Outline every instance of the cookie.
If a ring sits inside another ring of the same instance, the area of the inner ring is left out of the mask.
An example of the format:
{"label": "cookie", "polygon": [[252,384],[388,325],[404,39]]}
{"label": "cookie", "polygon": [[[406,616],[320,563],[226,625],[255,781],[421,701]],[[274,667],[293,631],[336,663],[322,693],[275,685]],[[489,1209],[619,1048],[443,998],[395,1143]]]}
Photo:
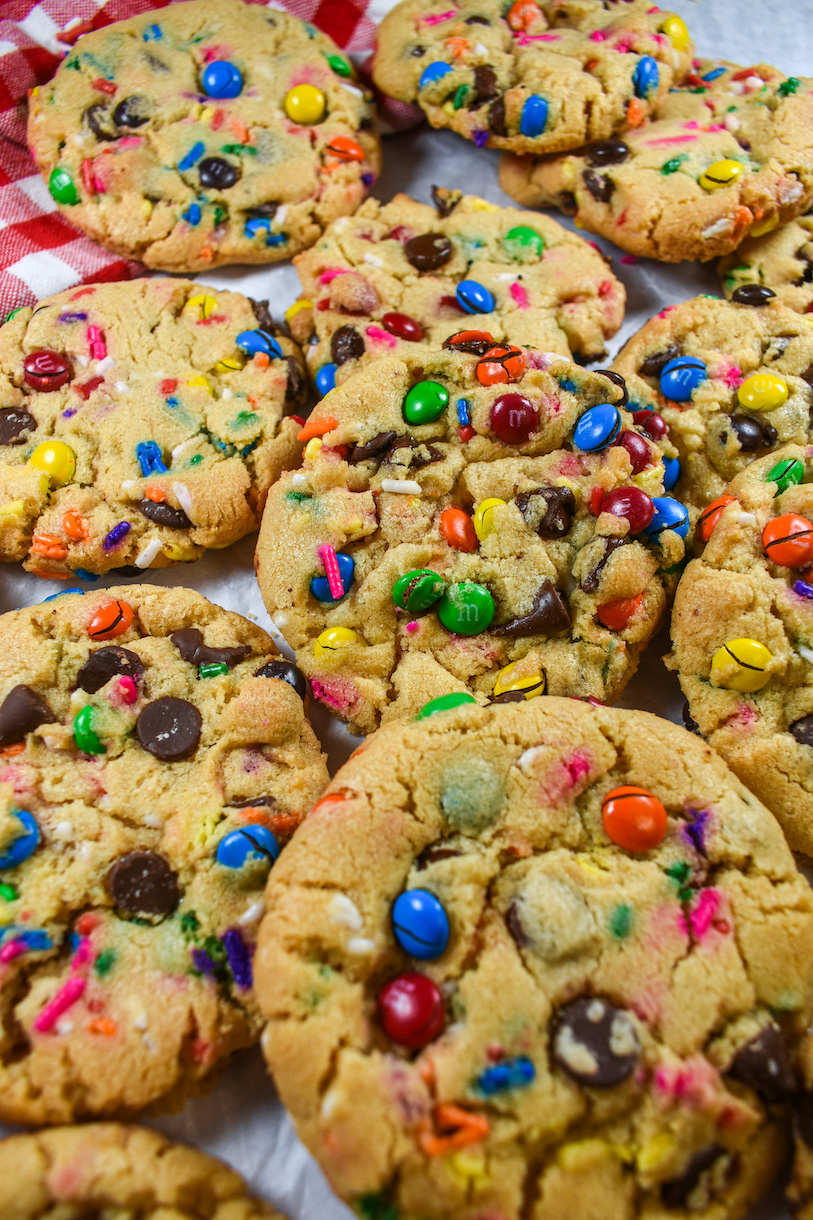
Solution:
{"label": "cookie", "polygon": [[382,91],[404,102],[417,102],[433,127],[452,129],[480,146],[503,148],[519,153],[550,153],[573,148],[589,140],[605,139],[640,123],[690,66],[692,46],[686,26],[679,17],[638,0],[610,10],[599,0],[555,0],[547,3],[519,0],[508,7],[497,0],[457,0],[452,7],[438,0],[403,0],[385,16],[379,28],[372,70],[374,82]]}
{"label": "cookie", "polygon": [[32,91],[27,140],[55,204],[72,224],[108,248],[165,271],[196,271],[230,263],[270,263],[289,258],[317,240],[327,222],[354,211],[375,179],[381,160],[370,97],[358,84],[352,63],[323,32],[283,11],[232,0],[197,0],[138,15],[83,35],[70,50],[50,82]]}
{"label": "cookie", "polygon": [[678,672],[692,718],[708,741],[779,819],[794,850],[813,857],[813,547],[813,479],[808,448],[790,445],[752,463],[701,516],[697,538],[703,554],[689,564],[678,588],[672,619],[673,652],[667,663]]}
{"label": "cookie", "polygon": [[0,1121],[49,1124],[178,1104],[225,1056],[257,1039],[260,1022],[252,992],[252,953],[270,863],[329,778],[315,737],[303,714],[304,679],[296,667],[278,657],[270,637],[243,618],[213,605],[191,590],[144,587],[59,595],[0,620]]}
{"label": "cookie", "polygon": [[319,699],[357,731],[368,732],[381,720],[411,715],[428,697],[467,692],[481,701],[530,698],[547,692],[611,700],[619,695],[663,614],[667,591],[681,560],[688,523],[685,506],[663,493],[666,470],[656,446],[636,430],[620,386],[608,376],[585,371],[563,358],[494,343],[480,331],[465,331],[444,349],[379,359],[327,395],[307,423],[304,467],[281,478],[269,494],[258,543],[255,566],[264,602]]}
{"label": "cookie", "polygon": [[813,302],[813,211],[796,220],[761,237],[747,239],[732,255],[720,262],[719,269],[725,297],[737,299],[769,289],[785,304],[801,313],[808,313]]}
{"label": "cookie", "polygon": [[67,1217],[112,1214],[131,1220],[198,1220],[204,1216],[212,1220],[284,1220],[270,1205],[248,1194],[245,1180],[223,1162],[192,1147],[174,1143],[154,1130],[116,1123],[97,1123],[13,1136],[0,1142],[0,1169],[6,1190],[0,1202],[0,1220],[49,1220],[56,1215]]}
{"label": "cookie", "polygon": [[631,408],[643,429],[655,437],[669,456],[678,456],[681,471],[674,494],[687,503],[694,522],[705,506],[724,492],[729,481],[755,460],[789,443],[806,444],[811,437],[810,411],[813,404],[813,328],[810,321],[766,294],[749,295],[747,305],[701,296],[666,309],[646,323],[626,344],[611,366],[626,382]]}
{"label": "cookie", "polygon": [[788,77],[767,64],[745,68],[715,60],[700,60],[679,88],[672,89],[660,102],[653,120],[623,134],[623,139],[599,140],[566,155],[538,160],[527,157],[504,157],[500,169],[501,188],[524,206],[557,206],[572,215],[580,226],[609,239],[632,254],[668,262],[714,258],[732,252],[749,234],[756,236],[805,212],[813,199],[813,151],[808,134],[813,123],[813,79]]}
{"label": "cookie", "polygon": [[362,1215],[417,1220],[498,1216],[506,1220],[691,1216],[734,1220],[758,1198],[782,1160],[792,1078],[789,1059],[810,1015],[813,974],[813,898],[773,818],[698,738],[647,713],[612,710],[554,698],[519,707],[424,709],[417,720],[384,727],[340,770],[272,873],[255,963],[266,1060],[301,1136],[339,1193]]}
{"label": "cookie", "polygon": [[267,489],[283,468],[299,461],[298,421],[286,417],[302,399],[306,385],[297,347],[276,332],[265,303],[184,280],[155,278],[72,289],[12,313],[0,332],[0,560],[23,560],[27,569],[43,576],[75,575],[84,580],[120,567],[159,568],[200,557],[207,549],[228,546],[256,528]]}
{"label": "cookie", "polygon": [[304,293],[286,314],[292,334],[303,346],[311,375],[322,393],[370,358],[413,351],[415,342],[437,347],[463,325],[486,329],[499,341],[577,357],[583,363],[605,356],[605,341],[617,332],[623,319],[626,291],[597,250],[547,217],[495,206],[477,197],[434,187],[435,208],[424,205],[401,193],[386,205],[369,199],[354,217],[337,220],[314,247],[295,260]]}
{"label": "cookie", "polygon": [[798,1058],[802,1086],[794,1108],[794,1155],[792,1176],[788,1191],[788,1203],[795,1220],[813,1220],[813,1036],[808,1036],[802,1045]]}

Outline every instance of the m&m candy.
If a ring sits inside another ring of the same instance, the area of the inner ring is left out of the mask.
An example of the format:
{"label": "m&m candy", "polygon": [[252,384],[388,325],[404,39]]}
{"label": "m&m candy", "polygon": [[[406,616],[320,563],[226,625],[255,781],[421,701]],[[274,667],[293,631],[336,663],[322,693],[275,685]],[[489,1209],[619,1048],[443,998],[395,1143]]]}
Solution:
{"label": "m&m candy", "polygon": [[342,591],[337,598],[331,590],[328,576],[315,576],[311,578],[310,585],[311,592],[320,601],[324,603],[338,601],[347,594],[354,581],[355,561],[350,555],[336,553],[335,557],[337,562],[339,575],[342,587]]}
{"label": "m&m candy", "polygon": [[525,259],[530,257],[539,258],[544,250],[544,241],[542,237],[534,228],[524,225],[514,227],[508,231],[503,239],[503,243],[507,251],[512,257]]}
{"label": "m&m candy", "polygon": [[429,701],[420,709],[416,716],[416,720],[422,720],[444,711],[451,710],[465,704],[476,703],[475,697],[467,692],[452,692]]}
{"label": "m&m candy", "polygon": [[659,67],[657,61],[652,56],[643,56],[639,61],[633,73],[633,84],[637,97],[645,99],[657,91],[659,83]]}
{"label": "m&m candy", "polygon": [[476,535],[480,542],[484,541],[493,531],[496,527],[493,517],[494,508],[507,505],[504,500],[495,497],[491,497],[481,502],[474,514],[473,524]]}
{"label": "m&m candy", "polygon": [[682,538],[686,537],[689,527],[689,518],[688,511],[682,503],[670,497],[653,497],[652,502],[655,511],[651,521],[644,531],[648,538],[657,542],[664,530],[673,530]]}
{"label": "m&m candy", "polygon": [[729,641],[715,652],[712,659],[710,675],[711,681],[717,685],[743,693],[753,693],[763,688],[771,678],[766,669],[772,659],[772,655],[768,648],[760,642],[749,638],[737,638]]}
{"label": "m&m candy", "polygon": [[490,409],[490,425],[496,436],[505,444],[520,445],[527,443],[539,427],[539,417],[537,409],[525,395],[512,393],[502,395],[495,400]]}
{"label": "m&m candy", "polygon": [[314,655],[318,659],[329,653],[356,643],[364,643],[362,637],[352,629],[343,627],[333,627],[325,630],[318,636],[314,644]]}
{"label": "m&m candy", "polygon": [[476,551],[478,547],[478,538],[474,524],[470,516],[463,510],[451,507],[446,509],[440,514],[439,521],[440,530],[447,543],[454,549],[469,553]]}
{"label": "m&m candy", "polygon": [[409,342],[420,342],[424,336],[423,328],[416,320],[405,314],[392,311],[383,315],[380,322],[383,328],[396,337]]}
{"label": "m&m candy", "polygon": [[133,611],[131,605],[119,599],[102,604],[92,618],[87,629],[91,638],[98,641],[110,639],[120,635],[128,630],[133,621]]}
{"label": "m&m candy", "polygon": [[549,109],[548,101],[540,95],[532,94],[524,101],[520,118],[520,131],[522,135],[531,138],[541,135],[545,130],[547,124]]}
{"label": "m&m candy", "polygon": [[681,471],[679,459],[675,457],[663,457],[662,461],[663,467],[663,480],[664,490],[669,491],[673,490],[679,480]]}
{"label": "m&m candy", "polygon": [[235,64],[225,60],[211,61],[204,69],[201,78],[203,92],[208,96],[219,99],[231,99],[236,97],[241,93],[243,86],[243,78]]}
{"label": "m&m candy", "polygon": [[76,461],[74,452],[67,444],[61,441],[52,440],[43,442],[35,447],[28,460],[28,465],[45,472],[56,487],[63,486],[72,480],[76,469]]}
{"label": "m&m candy", "polygon": [[439,603],[438,615],[443,626],[452,633],[465,636],[471,636],[486,631],[494,618],[495,607],[492,595],[483,585],[469,581],[449,584]]}
{"label": "m&m candy", "polygon": [[634,486],[626,486],[615,489],[607,494],[601,502],[599,511],[624,518],[628,521],[630,534],[634,535],[640,533],[651,523],[655,512],[653,501],[645,492]]}
{"label": "m&m candy", "polygon": [[774,519],[765,526],[762,535],[762,544],[767,557],[777,564],[792,568],[809,567],[813,561],[813,523],[798,514],[788,513]]}
{"label": "m&m candy", "polygon": [[525,369],[525,356],[521,348],[513,345],[495,345],[485,352],[476,365],[476,375],[479,382],[486,386],[516,381],[522,376]]}
{"label": "m&m candy", "polygon": [[730,504],[735,502],[735,497],[729,494],[725,494],[715,500],[702,512],[698,522],[698,530],[703,541],[707,542],[726,507]]}
{"label": "m&m candy", "polygon": [[326,108],[326,98],[324,93],[313,85],[305,84],[300,84],[289,90],[284,99],[283,107],[288,118],[294,123],[305,126],[314,125],[320,123],[324,117]]}
{"label": "m&m candy", "polygon": [[609,838],[619,846],[629,851],[640,853],[652,850],[660,844],[666,835],[668,826],[666,811],[662,803],[654,794],[642,787],[627,785],[614,789],[605,796],[602,802],[602,823]]}
{"label": "m&m candy", "polygon": [[[545,672],[528,675],[515,676],[517,662],[512,662],[499,671],[493,690],[493,701],[518,701],[528,700],[546,694],[547,681]],[[516,699],[509,700],[502,697],[515,694]]]}
{"label": "m&m candy", "polygon": [[631,471],[634,476],[654,463],[649,446],[643,436],[634,431],[626,430],[618,436],[617,446],[624,448],[628,454],[631,466]]}
{"label": "m&m candy", "polygon": [[73,179],[68,171],[62,168],[56,167],[51,172],[48,182],[49,191],[56,202],[68,205],[75,205],[79,203],[80,198]]}
{"label": "m&m candy", "polygon": [[88,755],[96,755],[105,754],[107,750],[92,727],[94,708],[89,704],[80,710],[74,718],[73,727],[74,739],[79,750]]}
{"label": "m&m candy", "polygon": [[429,609],[442,595],[445,588],[445,580],[435,572],[428,569],[416,569],[408,572],[398,578],[393,587],[392,596],[396,606],[413,614],[419,614]]}
{"label": "m&m candy", "polygon": [[440,80],[452,71],[451,66],[443,61],[435,61],[427,66],[424,70],[419,80],[419,90]]}
{"label": "m&m candy", "polygon": [[405,890],[396,900],[392,909],[392,920],[395,937],[401,947],[412,956],[424,960],[434,960],[444,952],[448,944],[450,928],[448,916],[443,906],[436,896],[424,889]]}
{"label": "m&m candy", "polygon": [[737,393],[737,399],[741,406],[754,411],[771,411],[783,405],[788,397],[788,387],[786,382],[781,378],[773,374],[765,373],[757,373],[747,378],[739,387]]}
{"label": "m&m candy", "polygon": [[484,285],[474,280],[463,280],[458,285],[456,291],[457,302],[464,311],[471,314],[492,312],[495,307],[495,299],[493,295]]}
{"label": "m&m candy", "polygon": [[337,364],[330,362],[324,365],[316,372],[314,380],[317,392],[323,397],[335,388],[336,382]]}
{"label": "m&m candy", "polygon": [[447,407],[449,399],[449,393],[445,386],[435,381],[427,380],[419,382],[411,388],[403,400],[402,413],[406,422],[417,425],[431,423],[439,417]]}
{"label": "m&m candy", "polygon": [[280,360],[283,356],[283,351],[275,339],[270,335],[258,328],[241,332],[236,336],[236,345],[249,356],[261,353]]}
{"label": "m&m candy", "polygon": [[24,357],[23,364],[25,381],[32,389],[42,392],[51,392],[60,388],[70,380],[72,373],[70,362],[64,355],[51,349],[37,349]]}
{"label": "m&m candy", "polygon": [[608,403],[602,403],[589,408],[579,419],[574,430],[573,442],[576,447],[584,452],[598,452],[613,444],[621,430],[621,417],[617,407]]}
{"label": "m&m candy", "polygon": [[682,51],[687,49],[690,39],[688,29],[685,23],[679,16],[673,15],[665,20],[661,27],[661,31],[669,37],[674,47],[678,51]]}
{"label": "m&m candy", "polygon": [[620,599],[601,605],[597,608],[597,617],[600,623],[608,629],[619,632],[625,630],[629,623],[635,616],[643,602],[644,594],[640,593],[630,598]]}
{"label": "m&m candy", "polygon": [[20,822],[20,832],[0,853],[0,870],[8,870],[16,867],[30,857],[36,849],[40,841],[40,832],[38,824],[32,814],[28,811],[13,809],[10,814]]}
{"label": "m&m candy", "polygon": [[804,476],[804,463],[798,459],[783,459],[765,475],[765,482],[774,482],[778,488],[774,496],[784,493],[790,486],[800,484]]}
{"label": "m&m candy", "polygon": [[216,861],[225,867],[232,869],[240,869],[247,863],[266,861],[270,865],[278,858],[280,849],[275,836],[268,828],[261,824],[250,824],[226,834],[219,842],[215,854]]}
{"label": "m&m candy", "polygon": [[445,1025],[445,1014],[442,994],[434,982],[424,975],[408,972],[398,976],[385,986],[379,995],[378,1004],[379,1017],[384,1031],[392,1041],[408,1047],[417,1048],[425,1046],[440,1035]]}
{"label": "m&m candy", "polygon": [[706,365],[696,357],[682,356],[669,361],[663,368],[660,374],[660,390],[665,397],[677,403],[691,400],[693,392],[707,377]]}
{"label": "m&m candy", "polygon": [[699,176],[698,181],[700,186],[707,191],[712,192],[732,186],[744,173],[744,167],[738,162],[731,159],[723,159],[712,164]]}

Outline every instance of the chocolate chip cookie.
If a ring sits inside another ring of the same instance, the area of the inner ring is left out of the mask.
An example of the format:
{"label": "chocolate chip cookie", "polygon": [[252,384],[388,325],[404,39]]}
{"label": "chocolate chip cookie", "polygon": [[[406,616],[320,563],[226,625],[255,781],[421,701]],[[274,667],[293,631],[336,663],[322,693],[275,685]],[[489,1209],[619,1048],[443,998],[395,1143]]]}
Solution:
{"label": "chocolate chip cookie", "polygon": [[302,706],[306,682],[296,667],[278,657],[270,637],[240,616],[221,610],[190,590],[144,586],[83,595],[70,592],[0,618],[0,1118],[8,1122],[50,1123],[176,1104],[232,1052],[255,1041],[260,1029],[252,988],[252,956],[267,874],[285,840],[327,783],[327,772]]}
{"label": "chocolate chip cookie", "polygon": [[270,263],[285,259],[314,243],[329,220],[354,211],[375,179],[381,158],[370,97],[359,85],[351,62],[323,32],[285,12],[235,0],[197,0],[133,16],[80,37],[49,83],[32,90],[28,134],[32,154],[59,209],[72,224],[108,248],[165,271],[197,271],[228,263]]}
{"label": "chocolate chip cookie", "polygon": [[813,212],[809,212],[793,222],[759,237],[747,239],[733,254],[720,262],[719,270],[726,298],[739,300],[745,297],[772,292],[784,303],[801,313],[808,313],[813,302]]}
{"label": "chocolate chip cookie", "polygon": [[74,288],[12,313],[0,332],[0,560],[23,560],[26,568],[40,575],[87,578],[121,567],[160,568],[196,559],[208,549],[225,547],[256,528],[267,489],[282,469],[299,461],[298,422],[287,417],[304,397],[305,379],[297,347],[277,332],[265,303],[184,280],[154,278]]}
{"label": "chocolate chip cookie", "polygon": [[339,1193],[362,1215],[434,1220],[454,1216],[521,1218],[694,1216],[727,1220],[742,1216],[763,1191],[783,1159],[793,1078],[791,1057],[810,1017],[813,979],[813,898],[774,819],[698,738],[656,717],[549,697],[524,707],[426,706],[415,721],[385,726],[340,770],[272,873],[256,959],[257,996],[268,1022],[263,1037],[266,1058],[299,1132]]}

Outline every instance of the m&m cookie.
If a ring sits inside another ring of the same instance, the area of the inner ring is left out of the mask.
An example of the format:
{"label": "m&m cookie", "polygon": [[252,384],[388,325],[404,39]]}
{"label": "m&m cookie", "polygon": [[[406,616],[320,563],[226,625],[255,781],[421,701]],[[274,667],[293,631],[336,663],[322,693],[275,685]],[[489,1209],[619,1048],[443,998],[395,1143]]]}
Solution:
{"label": "m&m cookie", "polygon": [[793,1057],[810,1019],[813,1000],[813,897],[774,818],[697,736],[653,716],[548,697],[519,707],[428,704],[416,720],[384,726],[340,769],[272,872],[256,958],[256,995],[267,1021],[262,1044],[282,1100],[334,1187],[359,1215],[435,1220],[458,1216],[545,1220],[610,1216],[633,1220],[689,1216],[737,1220],[758,1200],[784,1160],[788,1121],[796,1090]]}
{"label": "m&m cookie", "polygon": [[327,783],[327,772],[304,710],[305,679],[296,667],[278,656],[269,636],[240,616],[220,609],[189,589],[146,586],[86,594],[70,589],[30,608],[0,616],[0,1006],[7,1035],[0,1061],[0,1120],[18,1123],[55,1123],[96,1116],[131,1114],[149,1105],[175,1105],[226,1057],[256,1040],[260,1027],[252,990],[252,958],[267,876],[288,837]]}
{"label": "m&m cookie", "polygon": [[761,295],[766,299],[771,292],[787,305],[801,313],[808,313],[813,303],[813,213],[809,212],[789,224],[773,228],[763,236],[749,238],[731,255],[721,261],[718,268],[726,297],[738,301],[756,300]]}

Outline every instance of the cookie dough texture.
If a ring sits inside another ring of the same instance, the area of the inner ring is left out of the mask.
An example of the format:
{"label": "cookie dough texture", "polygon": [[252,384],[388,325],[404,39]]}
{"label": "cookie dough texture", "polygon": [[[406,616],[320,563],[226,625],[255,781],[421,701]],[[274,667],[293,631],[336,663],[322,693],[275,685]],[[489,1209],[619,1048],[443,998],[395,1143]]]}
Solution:
{"label": "cookie dough texture", "polygon": [[[810,1016],[812,897],[773,818],[698,738],[646,713],[593,708],[568,699],[539,699],[525,707],[460,708],[417,722],[385,726],[333,779],[326,798],[299,829],[272,877],[257,956],[257,995],[268,1022],[263,1038],[267,1061],[300,1133],[338,1191],[362,1213],[431,1220],[499,1215],[507,1220],[558,1220],[567,1215],[618,1220],[691,1215],[706,1220],[741,1217],[760,1195],[784,1156],[790,1053]],[[414,971],[429,977],[440,989],[446,1026],[429,1044],[410,1052],[390,1041],[380,1021],[377,996],[395,975]],[[601,803],[612,788],[641,784],[664,803],[669,825],[660,847],[636,856],[613,845],[602,828]],[[447,950],[435,961],[416,961],[397,946],[390,911],[401,891],[427,889],[445,906],[451,929]],[[591,1008],[585,1027],[615,1008],[615,1036],[577,1035],[569,1014],[582,998]],[[527,1059],[523,1087],[494,1088],[487,1069]],[[618,1069],[614,1084],[589,1084],[598,1064]],[[771,1090],[765,1042],[780,1070]]]}
{"label": "cookie dough texture", "polygon": [[[420,204],[402,193],[386,206],[369,199],[354,217],[337,220],[313,248],[295,260],[304,292],[289,314],[292,334],[303,345],[309,369],[314,376],[325,364],[335,363],[339,377],[355,371],[372,357],[414,351],[414,342],[392,333],[400,326],[389,317],[394,311],[417,323],[424,343],[435,348],[463,326],[484,329],[501,341],[567,355],[576,354],[583,363],[603,357],[606,342],[622,324],[626,293],[598,250],[545,216],[531,216],[514,208],[499,208],[477,197],[436,191],[437,207]],[[493,298],[493,310],[471,313],[462,309],[456,292],[463,281],[463,295],[472,281]],[[436,266],[427,269],[422,252],[431,235],[445,238]]]}
{"label": "cookie dough texture", "polygon": [[[813,519],[813,484],[807,450],[792,446],[757,461],[735,479],[727,492],[735,499],[724,510],[700,556],[689,564],[678,588],[672,618],[673,651],[668,664],[677,671],[692,715],[701,732],[747,785],[777,815],[794,850],[813,857],[813,747],[798,740],[791,729],[813,712],[813,603],[795,589],[797,583],[805,590],[804,573],[772,561],[763,549],[762,532],[772,519],[790,513]],[[746,638],[764,644],[772,655],[766,669],[770,681],[755,693],[742,694],[711,678],[712,655],[728,641]],[[803,465],[805,481],[780,493],[776,482],[766,477],[778,466],[794,461]]]}
{"label": "cookie dough texture", "polygon": [[732,255],[721,261],[719,268],[723,289],[728,299],[740,286],[754,284],[771,288],[782,302],[800,313],[808,313],[813,302],[813,213],[809,212],[796,220],[761,237],[747,239]]}
{"label": "cookie dough texture", "polygon": [[[314,242],[329,221],[355,210],[374,179],[381,162],[372,106],[357,82],[353,66],[326,35],[285,12],[230,0],[196,0],[156,12],[150,11],[84,35],[68,53],[52,81],[34,90],[30,103],[28,139],[35,160],[66,219],[102,245],[164,271],[195,271],[229,263],[268,263],[286,259]],[[239,94],[233,98],[207,95],[202,76],[208,64],[225,61],[237,69],[243,81]],[[317,88],[325,97],[323,118],[303,115],[304,125],[289,118],[284,102],[291,89],[304,84]]]}
{"label": "cookie dough texture", "polygon": [[794,1110],[794,1156],[792,1176],[788,1191],[788,1202],[795,1220],[810,1220],[813,1215],[813,1037],[807,1036],[797,1057],[802,1086]]}
{"label": "cookie dough texture", "polygon": [[596,143],[553,158],[503,157],[499,176],[503,190],[524,206],[557,206],[575,217],[580,226],[605,237],[635,255],[671,262],[719,257],[735,249],[749,235],[757,236],[804,213],[813,199],[813,152],[808,135],[813,124],[813,79],[788,78],[768,64],[746,67],[703,59],[681,85],[663,97],[652,120],[624,133],[614,152]]}
{"label": "cookie dough texture", "polygon": [[[618,443],[595,455],[572,449],[575,424],[591,405],[621,403],[619,386],[562,358],[528,351],[522,375],[512,383],[482,386],[477,379],[478,356],[425,349],[413,356],[382,358],[329,394],[316,410],[324,432],[299,471],[282,476],[269,495],[254,561],[264,602],[310,680],[314,695],[358,731],[367,732],[383,719],[412,715],[428,698],[466,689],[483,702],[497,694],[498,671],[515,662],[512,678],[534,678],[552,693],[614,699],[634,672],[641,652],[663,615],[671,570],[683,557],[683,540],[667,529],[656,542],[629,532],[628,520],[599,511],[604,493],[629,484],[654,496],[663,495],[663,467],[657,446],[635,436],[650,462],[634,476],[628,452]],[[461,604],[459,631],[443,626],[437,602],[424,613],[396,608],[392,589],[402,575],[424,569],[436,574]],[[325,574],[320,549],[326,544],[355,562],[354,580],[341,602],[319,601],[310,582]],[[492,408],[508,394],[525,401],[538,420],[524,442],[502,443],[493,429]],[[433,423],[407,424],[401,407],[408,392],[434,382],[448,397],[448,405]],[[601,625],[600,608],[633,598],[628,624],[617,631]],[[318,637],[333,627],[357,633],[325,648]],[[620,431],[636,431],[626,408],[619,408]],[[476,537],[472,517],[485,503],[485,521]],[[495,609],[490,627],[479,615],[489,601]],[[459,429],[459,408],[472,419],[468,429]]]}
{"label": "cookie dough texture", "polygon": [[223,1162],[194,1148],[175,1143],[151,1129],[115,1123],[94,1123],[81,1126],[59,1127],[30,1134],[12,1136],[0,1142],[0,1169],[5,1190],[0,1202],[0,1220],[68,1220],[89,1215],[115,1214],[121,1220],[285,1220],[270,1205],[248,1194],[245,1181]]}
{"label": "cookie dough texture", "polygon": [[[478,144],[523,153],[548,153],[573,148],[591,139],[604,139],[640,122],[690,66],[691,43],[686,36],[680,51],[662,29],[673,15],[639,0],[609,10],[598,0],[513,5],[509,12],[498,0],[459,0],[451,6],[434,0],[403,0],[380,23],[372,74],[379,89],[404,102],[417,102],[433,127],[450,128]],[[420,82],[429,65],[432,80]],[[643,59],[646,79],[636,74]]]}
{"label": "cookie dough texture", "polygon": [[[274,328],[265,303],[181,279],[156,278],[71,289],[15,312],[0,330],[0,560],[16,560],[40,575],[105,572],[126,565],[161,568],[200,557],[207,549],[228,546],[256,528],[267,489],[283,468],[298,462],[297,422],[287,417],[302,399],[305,381],[298,348],[282,335],[271,340],[281,356],[245,355],[237,338],[262,328],[269,336]],[[64,366],[64,378],[42,380],[28,375],[26,365],[43,352]],[[34,452],[53,441],[67,466],[52,479]]]}
{"label": "cookie dough texture", "polygon": [[[710,298],[698,297],[666,309],[648,321],[626,344],[611,366],[626,380],[632,410],[652,408],[666,420],[670,434],[662,443],[667,452],[679,455],[682,473],[674,493],[688,505],[694,519],[705,506],[724,492],[728,482],[755,460],[789,443],[804,444],[811,440],[811,408],[813,400],[813,328],[808,320],[773,298],[759,308]],[[676,402],[661,393],[661,371],[668,362],[681,356],[702,361],[706,374],[687,401]],[[737,396],[743,381],[756,374],[770,374],[785,384],[789,393],[784,404],[767,412],[744,407]]]}
{"label": "cookie dough texture", "polygon": [[[283,842],[328,781],[326,770],[299,696],[285,680],[254,675],[277,655],[269,636],[246,620],[213,605],[191,590],[142,587],[69,595],[0,617],[0,852],[7,853],[20,838],[20,809],[32,816],[40,834],[37,849],[17,864],[0,860],[0,1118],[7,1122],[52,1123],[179,1104],[230,1053],[255,1041],[261,1027],[251,987],[251,958],[267,872],[263,860],[229,868],[214,858],[226,833],[261,824]],[[114,601],[131,626],[100,644],[89,635],[97,615]],[[154,718],[169,700],[178,731]],[[167,758],[182,731],[188,748],[180,757]],[[21,716],[33,700],[39,714]]]}

